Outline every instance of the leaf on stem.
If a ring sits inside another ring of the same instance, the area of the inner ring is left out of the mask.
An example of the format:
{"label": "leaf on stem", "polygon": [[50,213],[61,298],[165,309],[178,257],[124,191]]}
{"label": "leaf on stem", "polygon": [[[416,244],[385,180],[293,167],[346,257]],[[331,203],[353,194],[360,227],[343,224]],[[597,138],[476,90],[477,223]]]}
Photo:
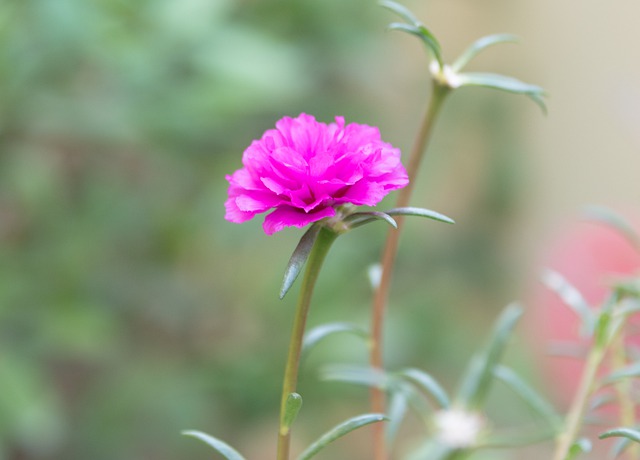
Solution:
{"label": "leaf on stem", "polygon": [[515,325],[523,313],[522,308],[516,304],[510,304],[501,314],[496,323],[489,343],[486,349],[480,354],[473,358],[467,371],[459,392],[458,398],[468,407],[473,409],[481,407],[488,395],[494,375],[494,369],[499,363]]}
{"label": "leaf on stem", "polygon": [[560,274],[554,270],[546,269],[541,276],[541,280],[546,287],[553,291],[559,296],[563,303],[577,314],[581,321],[581,336],[591,336],[594,331],[596,320],[595,314],[587,302],[579,291]]}
{"label": "leaf on stem", "polygon": [[627,366],[625,366],[607,375],[603,381],[603,385],[611,384],[627,378],[632,378],[640,376],[640,362],[636,362]]}
{"label": "leaf on stem", "polygon": [[387,418],[382,414],[377,414],[365,414],[351,418],[333,428],[320,437],[320,438],[308,447],[298,458],[298,460],[307,460],[313,457],[330,443],[356,429],[369,424],[387,420]]}
{"label": "leaf on stem", "polygon": [[592,443],[586,438],[580,438],[571,446],[564,460],[573,460],[579,455],[583,453],[589,453],[592,449]]}
{"label": "leaf on stem", "polygon": [[438,41],[431,31],[424,26],[406,7],[396,2],[388,0],[382,0],[380,3],[381,6],[395,13],[410,24],[398,23],[393,23],[388,27],[393,30],[400,30],[416,36],[424,42],[433,58],[439,63],[441,68],[443,65],[441,47]]}
{"label": "leaf on stem", "polygon": [[297,393],[293,392],[289,394],[285,403],[285,408],[283,413],[282,420],[281,428],[288,432],[290,428],[295,420],[302,406],[302,397]]}
{"label": "leaf on stem", "polygon": [[560,429],[562,424],[562,419],[553,408],[552,405],[545,400],[532,388],[511,369],[503,365],[497,365],[494,369],[494,376],[505,384],[521,398],[532,409],[541,416],[553,431],[557,433]]}
{"label": "leaf on stem", "polygon": [[401,424],[407,412],[408,405],[407,394],[402,391],[396,391],[392,393],[389,404],[387,409],[389,422],[386,426],[386,440],[388,445],[392,445],[395,440]]}
{"label": "leaf on stem", "polygon": [[348,224],[350,228],[355,228],[377,220],[382,220],[386,222],[391,226],[396,229],[398,228],[395,220],[387,213],[375,211],[369,211],[367,212],[358,212],[351,214],[344,219],[344,222]]}
{"label": "leaf on stem", "polygon": [[491,46],[502,43],[514,43],[518,41],[518,37],[511,34],[495,34],[480,38],[470,45],[458,58],[450,67],[456,72],[460,71],[464,67],[474,58],[485,49]]}
{"label": "leaf on stem", "polygon": [[640,251],[640,235],[630,223],[620,215],[605,207],[597,206],[587,206],[584,211],[585,218],[606,224],[616,230],[631,243],[636,250]]}
{"label": "leaf on stem", "polygon": [[401,207],[399,208],[394,208],[387,211],[386,210],[386,214],[393,216],[393,215],[414,216],[423,217],[445,223],[454,224],[455,222],[454,220],[440,213],[430,210],[422,208],[412,207]]}
{"label": "leaf on stem", "polygon": [[383,371],[366,367],[360,367],[348,365],[331,365],[325,367],[321,370],[320,375],[323,380],[337,381],[368,386],[385,390],[389,387],[390,378]]}
{"label": "leaf on stem", "polygon": [[219,453],[227,460],[245,460],[243,456],[230,446],[224,442],[216,438],[204,433],[199,431],[190,430],[188,431],[183,431],[182,434],[188,436],[193,437],[199,439],[204,442],[210,446]]}
{"label": "leaf on stem", "polygon": [[541,109],[545,114],[547,110],[544,100],[545,92],[541,87],[523,82],[514,78],[492,73],[469,72],[471,73],[461,73],[457,74],[457,80],[460,86],[479,86],[503,91],[516,94],[521,94],[526,96],[533,100]]}
{"label": "leaf on stem", "polygon": [[446,392],[432,376],[422,370],[411,368],[400,371],[397,375],[402,378],[412,383],[425,392],[434,399],[441,408],[445,409],[450,406],[450,399]]}
{"label": "leaf on stem", "polygon": [[313,328],[305,334],[302,347],[302,355],[305,356],[320,342],[332,334],[341,333],[349,333],[365,340],[369,340],[369,335],[367,331],[361,327],[352,323],[342,322],[336,322],[332,323],[324,324]]}
{"label": "leaf on stem", "polygon": [[283,299],[297,278],[310,254],[321,228],[321,224],[313,224],[303,235],[290,258],[285,273],[280,293],[280,299]]}
{"label": "leaf on stem", "polygon": [[599,435],[599,439],[604,439],[612,437],[622,437],[640,443],[640,431],[635,429],[628,428],[622,427],[609,430]]}

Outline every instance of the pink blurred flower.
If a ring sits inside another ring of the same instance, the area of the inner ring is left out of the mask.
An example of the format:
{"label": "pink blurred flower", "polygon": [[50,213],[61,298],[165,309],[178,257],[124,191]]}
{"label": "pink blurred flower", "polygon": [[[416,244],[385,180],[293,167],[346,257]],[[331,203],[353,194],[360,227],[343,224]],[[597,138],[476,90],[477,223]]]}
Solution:
{"label": "pink blurred flower", "polygon": [[251,219],[257,214],[274,210],[265,217],[263,227],[266,234],[272,234],[288,226],[302,227],[313,222],[336,215],[336,206],[347,204],[374,206],[390,191],[401,188],[408,184],[408,176],[400,161],[400,151],[381,140],[379,130],[375,127],[353,123],[345,125],[343,117],[335,117],[335,123],[328,124],[317,122],[314,117],[303,113],[296,118],[284,117],[276,123],[276,129],[267,130],[260,140],[254,140],[243,154],[243,168],[226,177],[230,184],[227,201],[225,218],[231,222],[240,223]]}

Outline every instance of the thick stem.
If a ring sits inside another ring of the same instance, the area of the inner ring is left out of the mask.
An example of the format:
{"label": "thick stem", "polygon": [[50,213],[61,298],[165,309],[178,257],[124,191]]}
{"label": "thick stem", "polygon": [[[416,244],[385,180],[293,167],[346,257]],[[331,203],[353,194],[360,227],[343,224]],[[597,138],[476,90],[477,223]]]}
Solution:
{"label": "thick stem", "polygon": [[[384,320],[393,266],[397,252],[400,235],[404,220],[402,216],[398,216],[396,219],[399,229],[390,231],[387,236],[381,260],[382,272],[380,282],[374,294],[372,313],[370,363],[372,368],[383,370],[382,341]],[[446,96],[449,92],[449,88],[434,82],[432,96],[412,149],[407,169],[409,180],[409,184],[398,192],[397,207],[405,207],[409,205],[419,168],[431,136],[432,130]],[[387,460],[387,455],[384,434],[384,426],[380,424],[374,424],[374,460]],[[379,413],[385,412],[385,395],[381,389],[373,388],[371,392],[371,406],[372,412]]]}
{"label": "thick stem", "polygon": [[283,382],[281,402],[277,452],[277,460],[289,460],[291,430],[285,420],[286,403],[290,394],[296,392],[300,357],[306,323],[307,316],[314,287],[323,262],[328,251],[338,234],[322,226],[306,263],[306,268],[300,291],[294,319],[284,377]]}
{"label": "thick stem", "polygon": [[587,359],[580,383],[571,407],[566,419],[564,430],[557,438],[556,450],[553,459],[556,460],[565,460],[582,427],[584,417],[597,375],[598,370],[606,351],[607,346],[598,346],[594,345]]}

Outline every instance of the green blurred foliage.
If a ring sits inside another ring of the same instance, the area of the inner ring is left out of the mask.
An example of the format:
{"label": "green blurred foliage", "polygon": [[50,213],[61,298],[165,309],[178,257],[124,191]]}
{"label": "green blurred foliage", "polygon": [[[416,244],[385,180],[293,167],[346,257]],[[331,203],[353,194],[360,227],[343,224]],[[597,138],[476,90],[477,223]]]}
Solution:
{"label": "green blurred foliage", "polygon": [[[378,105],[367,90],[372,69],[384,68],[379,48],[388,17],[370,0],[138,0],[14,0],[0,2],[0,460],[81,460],[211,458],[208,449],[178,435],[182,429],[197,428],[257,452],[272,449],[281,376],[295,288],[283,302],[276,300],[282,270],[301,232],[293,230],[268,238],[261,233],[259,221],[237,226],[223,221],[224,175],[239,167],[242,149],[280,116],[306,111],[326,120],[339,113],[366,124],[395,116]],[[500,147],[487,156],[491,176],[475,195],[471,217],[459,219],[461,226],[476,219],[475,227],[454,230],[422,222],[409,225],[392,306],[402,313],[390,317],[389,361],[393,365],[432,365],[446,373],[466,359],[475,335],[452,334],[452,324],[468,333],[493,320],[485,306],[509,301],[499,277],[509,269],[498,251],[502,223],[511,218],[515,201],[513,143],[497,127],[514,122],[490,101],[479,104],[495,116],[482,118],[484,136]],[[346,235],[336,244],[320,282],[311,322],[351,320],[367,326],[369,294],[364,271],[376,260],[385,230],[383,224]],[[330,360],[366,361],[366,349],[342,338],[320,347],[309,360],[300,384],[306,402],[300,417],[300,436],[311,439],[343,417],[366,411],[366,391],[317,382],[313,367]],[[443,139],[478,113],[443,121]],[[472,307],[469,326],[455,321],[465,305]],[[452,147],[436,141],[434,156]]]}

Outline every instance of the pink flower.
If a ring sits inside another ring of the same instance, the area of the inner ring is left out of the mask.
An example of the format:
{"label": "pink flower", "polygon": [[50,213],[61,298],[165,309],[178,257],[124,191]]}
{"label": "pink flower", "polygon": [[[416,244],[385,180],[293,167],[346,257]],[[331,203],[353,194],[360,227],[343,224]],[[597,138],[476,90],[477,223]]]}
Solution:
{"label": "pink flower", "polygon": [[401,188],[408,184],[408,176],[400,161],[400,151],[381,140],[379,130],[374,127],[352,123],[345,126],[344,117],[335,117],[335,123],[328,124],[317,122],[314,117],[303,113],[296,118],[284,117],[276,123],[276,129],[267,130],[260,140],[254,140],[243,154],[243,168],[226,177],[230,184],[225,217],[229,221],[239,223],[252,219],[256,214],[274,210],[265,217],[263,227],[266,234],[272,234],[288,226],[303,227],[313,222],[336,215],[336,207],[347,203],[374,206],[390,191]]}

